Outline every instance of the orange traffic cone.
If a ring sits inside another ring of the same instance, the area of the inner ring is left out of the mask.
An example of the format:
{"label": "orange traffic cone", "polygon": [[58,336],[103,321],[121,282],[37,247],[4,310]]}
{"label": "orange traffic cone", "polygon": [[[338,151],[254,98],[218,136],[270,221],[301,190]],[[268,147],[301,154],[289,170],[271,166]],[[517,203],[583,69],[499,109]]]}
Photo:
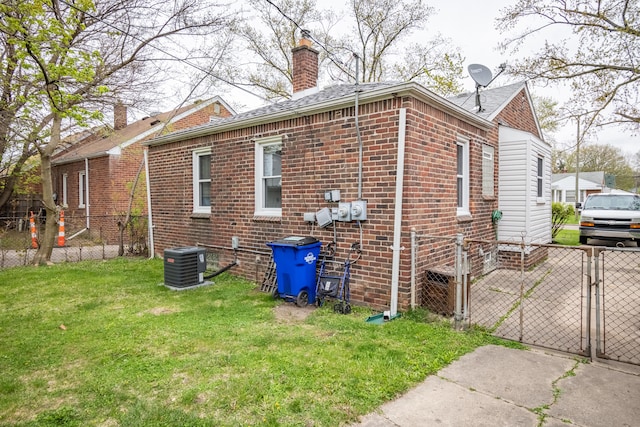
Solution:
{"label": "orange traffic cone", "polygon": [[58,245],[59,247],[63,247],[65,244],[65,230],[64,215],[64,211],[61,210],[60,213],[59,224]]}
{"label": "orange traffic cone", "polygon": [[30,217],[30,222],[31,240],[32,248],[36,249],[38,248],[37,235],[35,223],[35,217],[32,211]]}

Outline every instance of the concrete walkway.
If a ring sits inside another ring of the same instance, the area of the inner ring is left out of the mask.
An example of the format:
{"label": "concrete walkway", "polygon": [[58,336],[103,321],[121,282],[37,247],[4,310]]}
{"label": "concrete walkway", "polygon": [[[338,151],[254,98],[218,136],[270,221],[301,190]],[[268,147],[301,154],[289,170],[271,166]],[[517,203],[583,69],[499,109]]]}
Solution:
{"label": "concrete walkway", "polygon": [[555,427],[580,426],[589,427],[640,426],[640,366],[608,362],[587,362],[580,357],[550,352],[538,349],[518,350],[497,346],[485,346],[461,358],[428,379],[401,397],[383,405],[376,411],[362,418],[361,422],[353,426],[372,427],[454,426],[536,426]]}

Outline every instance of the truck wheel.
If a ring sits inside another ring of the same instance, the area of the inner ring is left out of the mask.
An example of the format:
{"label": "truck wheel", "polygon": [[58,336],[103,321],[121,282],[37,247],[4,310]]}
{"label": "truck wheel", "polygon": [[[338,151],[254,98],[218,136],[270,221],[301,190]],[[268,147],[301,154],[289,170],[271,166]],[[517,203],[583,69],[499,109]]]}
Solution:
{"label": "truck wheel", "polygon": [[585,236],[580,236],[579,239],[580,244],[582,244],[586,245],[587,243],[588,238]]}

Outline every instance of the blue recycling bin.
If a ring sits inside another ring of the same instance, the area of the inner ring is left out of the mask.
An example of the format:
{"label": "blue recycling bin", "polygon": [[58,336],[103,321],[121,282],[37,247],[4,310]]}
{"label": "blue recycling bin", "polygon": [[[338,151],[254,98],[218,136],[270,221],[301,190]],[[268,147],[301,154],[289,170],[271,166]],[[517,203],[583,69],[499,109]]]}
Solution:
{"label": "blue recycling bin", "polygon": [[298,306],[304,306],[315,303],[316,297],[316,265],[322,243],[313,237],[289,236],[266,244],[271,247],[276,268],[277,288],[277,297],[294,300]]}

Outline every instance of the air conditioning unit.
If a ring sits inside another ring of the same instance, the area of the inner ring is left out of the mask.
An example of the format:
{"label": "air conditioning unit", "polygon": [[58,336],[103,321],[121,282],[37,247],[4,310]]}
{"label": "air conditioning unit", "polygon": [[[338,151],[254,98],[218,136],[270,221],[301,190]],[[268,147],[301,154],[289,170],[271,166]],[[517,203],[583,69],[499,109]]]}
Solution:
{"label": "air conditioning unit", "polygon": [[204,248],[194,247],[179,247],[164,250],[164,276],[165,286],[172,288],[185,288],[199,285],[204,283],[204,273],[206,269],[206,253]]}

